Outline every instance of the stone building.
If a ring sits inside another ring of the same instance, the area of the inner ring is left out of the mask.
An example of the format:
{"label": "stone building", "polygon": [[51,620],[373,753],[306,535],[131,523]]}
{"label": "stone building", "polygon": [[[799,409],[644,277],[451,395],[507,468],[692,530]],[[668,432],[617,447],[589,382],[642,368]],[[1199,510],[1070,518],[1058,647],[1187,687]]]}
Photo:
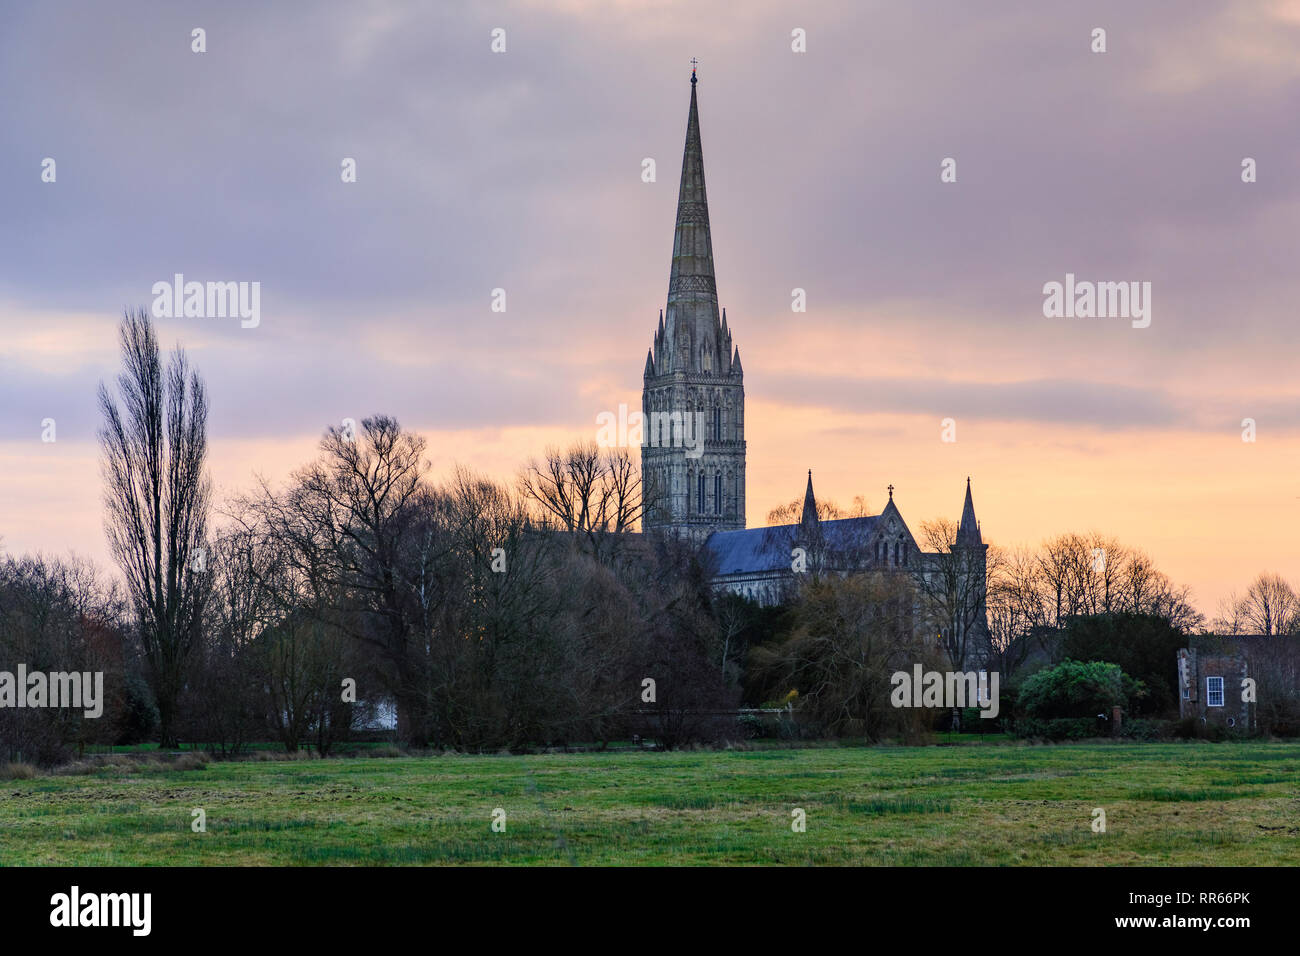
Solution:
{"label": "stone building", "polygon": [[745,528],[745,479],[746,457],[743,371],[725,311],[719,309],[701,143],[696,75],[693,69],[667,301],[645,361],[643,384],[642,490],[647,502],[644,531],[688,536],[703,543],[706,559],[715,565],[714,586],[771,606],[786,599],[800,572],[794,549],[804,548],[807,570],[841,574],[883,569],[909,574],[935,591],[947,577],[956,591],[948,623],[929,621],[939,633],[954,627],[977,633],[977,642],[988,639],[985,601],[985,546],[975,515],[969,479],[956,543],[945,553],[922,552],[893,499],[893,485],[889,486],[889,501],[879,515],[820,521],[809,472],[802,518],[798,524],[750,529]]}
{"label": "stone building", "polygon": [[785,602],[791,595],[801,573],[838,574],[879,570],[911,574],[919,597],[930,597],[931,618],[937,608],[943,620],[926,620],[917,607],[919,621],[941,633],[952,627],[970,631],[972,652],[983,654],[988,636],[986,605],[986,549],[976,517],[969,478],[956,542],[945,552],[922,551],[893,499],[893,486],[889,486],[889,499],[881,514],[830,520],[820,520],[810,470],[800,522],[796,524],[713,532],[704,544],[707,558],[712,564],[714,586],[770,606]]}

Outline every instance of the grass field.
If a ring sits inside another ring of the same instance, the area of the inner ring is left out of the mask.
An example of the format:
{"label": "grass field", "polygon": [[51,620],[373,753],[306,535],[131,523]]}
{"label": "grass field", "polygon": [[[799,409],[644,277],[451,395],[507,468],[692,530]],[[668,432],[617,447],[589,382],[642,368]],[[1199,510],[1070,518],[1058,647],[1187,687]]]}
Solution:
{"label": "grass field", "polygon": [[[212,763],[202,769],[106,768],[95,773],[0,781],[0,861],[2,865],[742,864],[965,865],[1036,864],[1105,865],[1300,865],[1300,744],[1253,743],[1112,745],[903,747],[515,756],[449,756]],[[206,811],[206,833],[191,832],[192,808]],[[506,810],[506,833],[491,832],[493,809]],[[792,809],[806,811],[806,833],[792,832]],[[1093,809],[1106,813],[1106,833],[1092,832]]]}

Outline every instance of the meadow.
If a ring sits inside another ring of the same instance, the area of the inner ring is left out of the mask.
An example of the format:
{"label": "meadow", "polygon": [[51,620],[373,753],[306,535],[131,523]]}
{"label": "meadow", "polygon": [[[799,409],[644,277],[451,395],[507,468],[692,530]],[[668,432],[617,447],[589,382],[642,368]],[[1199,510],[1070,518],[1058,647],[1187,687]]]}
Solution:
{"label": "meadow", "polygon": [[[95,769],[0,781],[0,865],[673,865],[1300,865],[1300,744],[1268,742],[1134,744],[1088,743],[1045,746],[995,744],[917,747],[866,747],[474,756],[448,755],[208,762],[183,757],[176,765],[123,760]],[[195,808],[204,810],[206,832],[192,830]],[[492,831],[494,810],[505,810],[504,832]],[[797,808],[806,814],[806,831],[791,829]],[[1105,812],[1105,832],[1094,831],[1097,808]]]}

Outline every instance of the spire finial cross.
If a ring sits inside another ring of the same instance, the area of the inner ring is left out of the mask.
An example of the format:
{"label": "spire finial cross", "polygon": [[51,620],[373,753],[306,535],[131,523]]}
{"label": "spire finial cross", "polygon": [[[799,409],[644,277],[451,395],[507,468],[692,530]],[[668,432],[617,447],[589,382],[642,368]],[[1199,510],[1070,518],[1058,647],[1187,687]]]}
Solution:
{"label": "spire finial cross", "polygon": [[889,498],[892,502],[892,495],[895,487],[891,484],[888,486]]}
{"label": "spire finial cross", "polygon": [[694,56],[691,60],[692,66],[691,82],[693,86],[697,82],[696,73],[696,68],[698,61]]}

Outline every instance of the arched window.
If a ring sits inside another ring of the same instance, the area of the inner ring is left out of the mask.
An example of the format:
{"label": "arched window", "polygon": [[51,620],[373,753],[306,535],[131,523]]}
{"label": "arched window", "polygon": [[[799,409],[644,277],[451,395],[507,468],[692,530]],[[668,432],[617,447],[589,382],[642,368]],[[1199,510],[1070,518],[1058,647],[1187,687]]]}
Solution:
{"label": "arched window", "polygon": [[721,472],[716,472],[714,482],[714,494],[715,514],[722,515],[722,502],[723,498],[722,485],[722,476]]}
{"label": "arched window", "polygon": [[705,514],[705,477],[703,471],[698,474],[697,485],[697,511],[700,515]]}

